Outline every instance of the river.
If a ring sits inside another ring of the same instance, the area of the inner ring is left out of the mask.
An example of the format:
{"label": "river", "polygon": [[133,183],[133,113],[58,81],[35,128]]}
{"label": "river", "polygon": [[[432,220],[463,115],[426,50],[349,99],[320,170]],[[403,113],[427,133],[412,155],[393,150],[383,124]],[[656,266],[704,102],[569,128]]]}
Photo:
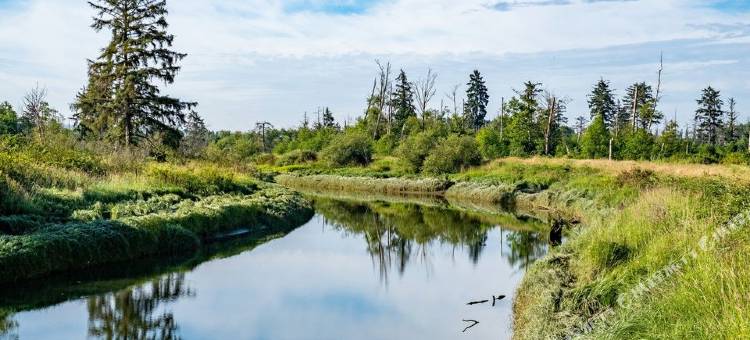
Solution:
{"label": "river", "polygon": [[[262,243],[256,240],[235,240],[215,247],[199,258],[174,260],[163,263],[128,264],[44,280],[18,290],[4,288],[0,298],[0,337],[27,339],[127,338],[242,339],[502,339],[510,337],[513,294],[527,267],[548,250],[545,224],[533,218],[500,211],[452,206],[438,200],[419,201],[345,200],[314,196],[316,214],[309,222],[289,233]],[[471,323],[462,320],[475,320],[479,323],[463,332]],[[493,305],[493,296],[505,296]],[[487,300],[470,306],[467,302]]]}

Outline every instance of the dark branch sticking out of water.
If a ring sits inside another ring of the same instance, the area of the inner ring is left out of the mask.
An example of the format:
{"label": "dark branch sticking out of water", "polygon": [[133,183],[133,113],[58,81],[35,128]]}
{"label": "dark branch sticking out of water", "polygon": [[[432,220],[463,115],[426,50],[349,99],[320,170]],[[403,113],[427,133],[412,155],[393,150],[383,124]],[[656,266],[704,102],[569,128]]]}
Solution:
{"label": "dark branch sticking out of water", "polygon": [[467,320],[465,319],[461,321],[467,322],[472,324],[468,326],[461,332],[465,332],[469,329],[475,326],[481,322],[474,320]]}
{"label": "dark branch sticking out of water", "polygon": [[504,295],[500,295],[496,297],[493,294],[492,298],[493,302],[492,303],[493,308],[498,300],[499,301],[505,298],[506,296]]}

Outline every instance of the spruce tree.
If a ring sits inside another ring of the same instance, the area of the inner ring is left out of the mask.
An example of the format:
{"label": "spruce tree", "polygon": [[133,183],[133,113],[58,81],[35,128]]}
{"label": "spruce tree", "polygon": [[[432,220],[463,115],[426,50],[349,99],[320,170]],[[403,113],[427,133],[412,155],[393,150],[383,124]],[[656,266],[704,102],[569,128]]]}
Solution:
{"label": "spruce tree", "polygon": [[323,119],[322,124],[324,128],[338,128],[337,123],[336,125],[335,119],[332,113],[328,107],[327,106],[324,110],[323,115]]}
{"label": "spruce tree", "polygon": [[413,98],[414,94],[411,83],[408,80],[405,71],[401,70],[396,80],[396,84],[395,89],[392,95],[392,104],[394,108],[393,124],[392,129],[396,131],[400,135],[405,122],[410,117],[416,117],[416,111]]}
{"label": "spruce tree", "polygon": [[697,100],[698,108],[695,113],[696,128],[698,137],[700,140],[711,145],[716,145],[719,139],[719,134],[723,124],[723,110],[722,112],[723,101],[720,96],[720,92],[710,86],[703,90],[701,98]]}
{"label": "spruce tree", "polygon": [[172,84],[181,67],[176,64],[187,55],[170,50],[175,36],[168,33],[166,0],[95,0],[88,3],[97,11],[92,27],[98,32],[105,30],[111,32],[111,40],[95,61],[89,61],[89,83],[78,95],[76,101],[72,106],[81,131],[89,132],[101,137],[109,136],[126,145],[136,145],[142,140],[158,135],[178,135],[180,126],[185,123],[187,114],[197,105],[162,94],[158,83]]}
{"label": "spruce tree", "polygon": [[514,155],[528,155],[534,153],[538,149],[543,147],[543,133],[538,121],[537,116],[540,110],[539,97],[542,91],[540,83],[526,82],[523,91],[517,91],[518,96],[511,99],[507,105],[507,110],[510,115],[509,123],[504,132],[510,143],[510,152]]}
{"label": "spruce tree", "polygon": [[617,107],[612,90],[610,88],[609,82],[601,79],[595,86],[589,97],[588,103],[590,110],[592,122],[597,117],[601,117],[606,127],[611,128],[614,124],[617,112]]}
{"label": "spruce tree", "polygon": [[468,86],[466,94],[467,95],[466,112],[467,115],[466,119],[472,129],[476,131],[482,127],[485,123],[485,118],[487,114],[487,107],[489,99],[488,90],[482,77],[478,70],[474,70],[470,76],[470,80],[467,85]]}

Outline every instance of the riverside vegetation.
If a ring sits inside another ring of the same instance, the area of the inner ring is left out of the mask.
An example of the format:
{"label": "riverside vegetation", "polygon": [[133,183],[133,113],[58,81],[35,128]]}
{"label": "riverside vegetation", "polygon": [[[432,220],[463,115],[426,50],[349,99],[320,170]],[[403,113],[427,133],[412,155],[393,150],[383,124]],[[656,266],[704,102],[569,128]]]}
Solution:
{"label": "riverside vegetation", "polygon": [[[644,294],[631,294],[657,273],[697,248],[702,237],[712,235],[715,230],[750,207],[749,168],[738,166],[548,159],[511,159],[498,160],[482,166],[436,178],[417,176],[388,177],[378,166],[324,170],[313,165],[293,168],[277,167],[279,183],[295,187],[325,187],[338,190],[409,193],[420,192],[437,195],[456,196],[478,202],[499,202],[574,222],[568,229],[566,242],[530,267],[517,293],[514,303],[514,336],[519,339],[563,338],[567,336],[590,338],[740,338],[749,334],[750,315],[744,307],[749,303],[750,273],[745,266],[750,248],[749,232],[746,225],[729,235],[712,249],[702,252],[679,272],[666,278]],[[605,311],[613,311],[604,322],[589,322]],[[621,307],[618,298],[629,299]]]}
{"label": "riverside vegetation", "polygon": [[[691,124],[681,126],[660,112],[661,78],[653,86],[637,80],[619,99],[607,80],[596,81],[587,99],[591,112],[567,125],[565,99],[544,90],[542,84],[529,80],[500,108],[498,117],[487,117],[490,92],[480,71],[470,73],[463,100],[457,88],[447,97],[449,104],[434,108],[436,74],[412,83],[402,69],[394,79],[390,63],[379,63],[372,93],[363,100],[364,113],[354,121],[337,122],[329,108],[319,109],[315,122],[305,115],[300,126],[279,130],[266,121],[258,122],[252,132],[209,131],[195,109],[197,104],[161,94],[181,70],[177,63],[188,55],[170,50],[175,37],[168,33],[166,1],[98,0],[90,3],[97,13],[92,27],[113,33],[110,42],[89,65],[89,81],[71,105],[75,125],[64,129],[61,116],[46,100],[46,91],[38,86],[27,94],[20,116],[8,102],[0,104],[0,281],[12,282],[75,269],[138,258],[194,251],[221,233],[245,226],[260,234],[272,234],[298,224],[311,216],[311,205],[298,194],[270,182],[275,180],[290,187],[393,194],[426,194],[545,213],[572,222],[566,242],[530,268],[515,299],[515,336],[521,339],[558,338],[573,334],[593,338],[739,338],[750,336],[750,271],[747,267],[750,233],[741,227],[642,295],[628,294],[659,271],[695,248],[700,240],[748,208],[750,199],[748,136],[750,125],[740,124],[735,99],[723,99],[720,91],[710,86],[701,91]],[[590,318],[612,310],[603,322],[588,324]]]}

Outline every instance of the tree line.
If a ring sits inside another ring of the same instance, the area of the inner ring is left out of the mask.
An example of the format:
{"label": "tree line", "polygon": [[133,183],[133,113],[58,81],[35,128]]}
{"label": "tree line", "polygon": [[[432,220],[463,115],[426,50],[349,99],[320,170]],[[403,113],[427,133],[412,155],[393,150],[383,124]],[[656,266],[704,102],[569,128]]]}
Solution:
{"label": "tree line", "polygon": [[[377,70],[363,113],[353,121],[337,122],[328,106],[319,108],[312,120],[306,112],[299,126],[280,130],[267,121],[257,122],[251,132],[209,131],[196,109],[198,103],[175,98],[163,93],[163,86],[174,83],[186,54],[171,50],[175,36],[168,33],[166,0],[97,0],[89,3],[96,12],[91,28],[111,33],[111,39],[95,59],[88,61],[88,81],[77,94],[72,105],[74,127],[71,133],[80,140],[113,145],[118,148],[141,148],[159,160],[172,156],[243,162],[269,162],[285,157],[283,164],[322,158],[337,158],[333,165],[368,164],[375,155],[383,157],[393,156],[405,161],[411,171],[441,171],[476,164],[482,160],[508,156],[535,156],[653,160],[683,160],[707,163],[721,162],[748,163],[749,125],[739,123],[735,98],[723,98],[720,91],[710,86],[697,97],[693,123],[681,127],[675,118],[667,119],[659,106],[661,95],[661,68],[658,83],[634,82],[619,97],[606,79],[596,81],[587,97],[589,112],[569,122],[565,116],[570,98],[558,96],[538,82],[528,81],[515,88],[512,98],[502,98],[497,117],[488,118],[490,92],[481,72],[476,69],[468,75],[463,92],[458,84],[445,94],[437,94],[438,74],[431,69],[414,82],[403,69],[396,71],[390,62],[376,62]],[[0,134],[29,134],[44,139],[45,134],[62,129],[62,116],[48,104],[46,90],[37,86],[26,95],[20,115],[6,102],[0,106]]]}

